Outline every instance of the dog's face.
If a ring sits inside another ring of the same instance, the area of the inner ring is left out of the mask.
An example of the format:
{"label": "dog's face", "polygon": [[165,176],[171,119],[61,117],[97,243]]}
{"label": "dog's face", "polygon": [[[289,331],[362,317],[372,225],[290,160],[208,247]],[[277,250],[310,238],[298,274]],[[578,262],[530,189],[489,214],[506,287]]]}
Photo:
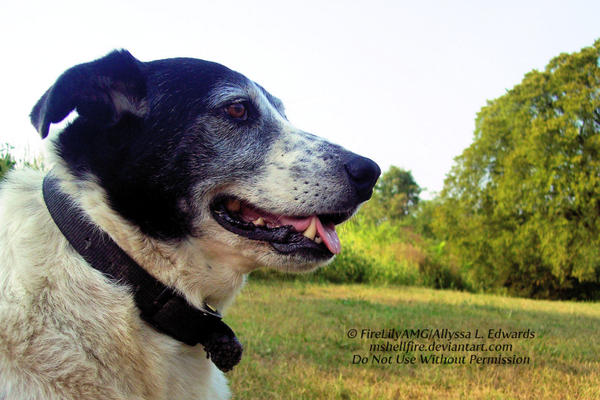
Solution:
{"label": "dog's face", "polygon": [[114,52],[99,60],[72,68],[63,74],[34,107],[31,120],[44,138],[48,134],[49,124],[61,121],[75,108],[80,116],[57,137],[56,149],[73,174],[80,179],[96,179],[105,190],[111,207],[147,235],[165,241],[177,241],[192,237],[205,237],[204,245],[226,246],[247,258],[251,263],[295,271],[310,269],[332,258],[341,248],[334,227],[350,217],[361,203],[369,198],[380,171],[376,163],[292,126],[285,115],[282,103],[253,81],[221,65],[194,59],[171,59],[142,63],[124,51]]}

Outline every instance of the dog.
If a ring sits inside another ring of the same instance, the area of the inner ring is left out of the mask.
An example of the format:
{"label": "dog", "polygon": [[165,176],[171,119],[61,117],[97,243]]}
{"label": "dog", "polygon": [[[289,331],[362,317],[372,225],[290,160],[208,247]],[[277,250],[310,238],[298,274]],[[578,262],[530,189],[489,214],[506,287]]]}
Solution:
{"label": "dog", "polygon": [[[225,311],[244,284],[248,273],[262,266],[290,272],[310,271],[330,261],[341,249],[335,226],[350,218],[370,196],[381,170],[375,162],[292,126],[286,116],[282,102],[256,83],[221,64],[189,58],[178,58],[141,62],[125,50],[117,50],[100,59],[67,69],[41,98],[31,112],[31,121],[43,139],[49,135],[51,125],[76,115],[60,132],[52,132],[50,151],[54,167],[48,175],[36,170],[11,171],[0,189],[0,399],[225,399],[230,397],[225,375],[216,362],[233,356],[225,371],[239,360],[240,346],[220,320],[219,313]],[[141,285],[121,274],[122,264],[111,261],[113,273],[89,260],[85,249],[99,247],[94,255],[103,264],[105,242],[113,243],[133,262],[133,275],[145,274],[151,288],[169,293],[187,313],[168,315],[175,327],[164,327],[144,315],[147,304],[138,295]],[[218,328],[225,345],[209,351],[206,336],[193,346],[177,336],[199,314],[195,329],[202,331],[206,325]],[[70,223],[92,233],[82,239],[68,237]],[[53,192],[63,199],[51,212]]]}

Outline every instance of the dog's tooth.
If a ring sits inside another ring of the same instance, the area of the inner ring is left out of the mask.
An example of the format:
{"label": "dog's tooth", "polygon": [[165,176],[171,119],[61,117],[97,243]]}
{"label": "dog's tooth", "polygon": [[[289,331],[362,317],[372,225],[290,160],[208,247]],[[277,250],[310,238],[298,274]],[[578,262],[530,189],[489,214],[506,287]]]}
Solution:
{"label": "dog's tooth", "polygon": [[322,243],[322,239],[318,236],[316,236],[314,240],[317,244],[321,244]]}
{"label": "dog's tooth", "polygon": [[237,199],[230,199],[232,200],[228,200],[227,205],[228,210],[232,211],[233,212],[239,212],[241,208],[241,204],[239,200]]}
{"label": "dog's tooth", "polygon": [[260,217],[252,222],[256,226],[265,226],[265,222],[263,218],[261,217]]}
{"label": "dog's tooth", "polygon": [[304,236],[312,240],[314,240],[315,237],[317,232],[316,224],[316,220],[317,219],[313,218],[310,223],[310,224],[306,230],[303,233]]}

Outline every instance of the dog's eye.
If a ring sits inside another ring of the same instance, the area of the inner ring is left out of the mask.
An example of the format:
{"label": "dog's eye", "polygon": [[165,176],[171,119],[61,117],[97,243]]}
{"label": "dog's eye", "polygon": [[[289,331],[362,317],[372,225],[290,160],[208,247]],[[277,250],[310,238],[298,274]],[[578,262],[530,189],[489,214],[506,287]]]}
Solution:
{"label": "dog's eye", "polygon": [[247,109],[245,105],[242,103],[232,103],[226,107],[226,111],[229,116],[235,119],[242,120],[246,120],[248,115]]}

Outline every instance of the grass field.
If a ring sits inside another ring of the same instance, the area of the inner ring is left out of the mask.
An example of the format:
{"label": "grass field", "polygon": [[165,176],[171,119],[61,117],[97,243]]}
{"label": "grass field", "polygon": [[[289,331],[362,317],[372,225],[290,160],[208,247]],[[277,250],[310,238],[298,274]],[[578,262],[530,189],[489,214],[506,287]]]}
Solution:
{"label": "grass field", "polygon": [[[235,399],[575,399],[600,399],[600,305],[596,303],[582,303],[539,301],[409,287],[379,287],[360,285],[328,285],[313,283],[251,280],[230,310],[226,318],[244,344],[245,352],[242,362],[229,375]],[[412,337],[390,340],[391,345],[411,341],[429,346],[434,341],[439,344],[511,345],[500,351],[460,351],[448,349],[430,352],[426,350],[370,352],[370,344],[385,343],[383,339],[361,339],[362,329],[370,329],[374,332],[392,328],[401,333],[404,329],[443,330],[477,333],[485,338],[429,339]],[[471,357],[494,357],[499,353],[510,358],[513,354],[523,360],[530,359],[529,364],[507,365],[470,363]],[[536,334],[534,338],[488,339],[489,329],[509,331],[528,331]],[[465,364],[449,364],[450,357],[435,365],[421,363],[420,355],[453,357],[457,363],[465,355]],[[397,354],[416,358],[415,364],[396,364]],[[391,355],[391,364],[384,365],[373,362],[373,356],[379,357],[380,362]],[[366,364],[353,364],[354,355],[368,358]],[[350,329],[357,329],[358,336],[353,339],[348,337]]]}

